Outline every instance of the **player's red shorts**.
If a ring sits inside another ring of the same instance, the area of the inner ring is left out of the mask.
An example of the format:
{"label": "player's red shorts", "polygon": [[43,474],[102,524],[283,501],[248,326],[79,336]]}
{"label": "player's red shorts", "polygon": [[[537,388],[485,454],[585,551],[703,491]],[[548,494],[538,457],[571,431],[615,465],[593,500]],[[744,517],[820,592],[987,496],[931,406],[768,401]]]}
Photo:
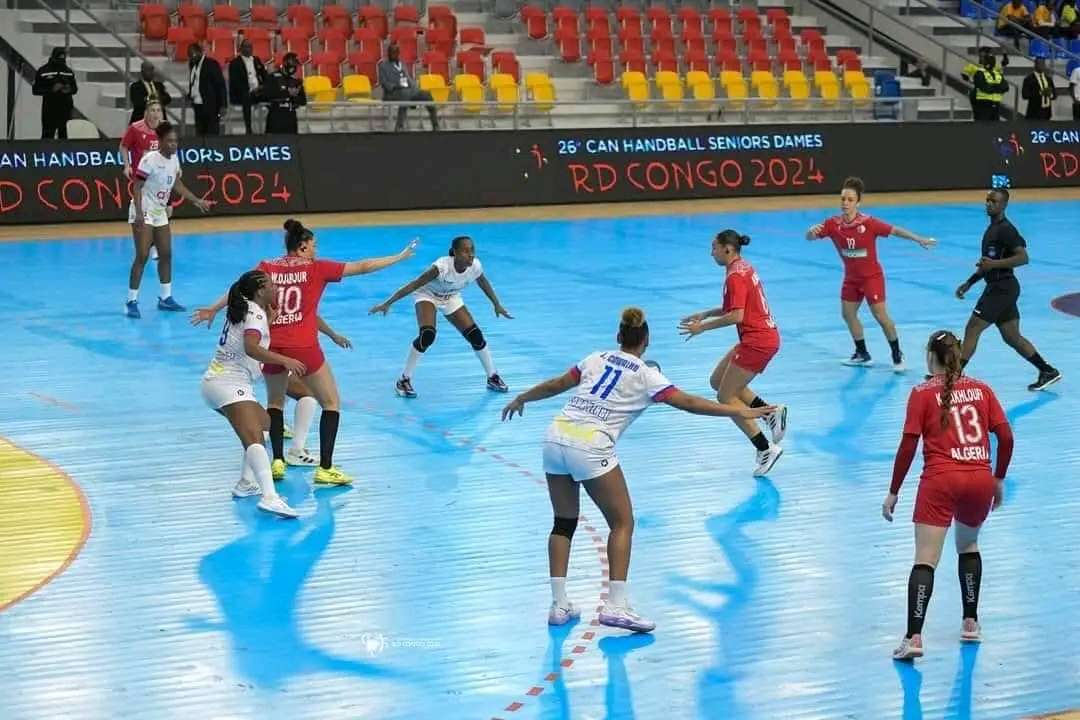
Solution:
{"label": "player's red shorts", "polygon": [[[306,370],[305,375],[311,375],[318,371],[325,363],[325,357],[320,346],[316,345],[302,348],[286,348],[270,346],[271,351],[281,354],[304,363]],[[273,364],[263,364],[263,375],[275,375],[283,373],[286,369],[282,366]]]}
{"label": "player's red shorts", "polygon": [[755,373],[762,373],[774,356],[778,353],[779,347],[762,347],[750,345],[740,342],[734,347],[731,362],[742,369]]}
{"label": "player's red shorts", "polygon": [[959,522],[975,528],[983,523],[991,510],[996,483],[995,479],[989,471],[981,469],[972,471],[930,471],[921,477],[914,508],[913,522],[940,527],[949,527],[954,517]]}
{"label": "player's red shorts", "polygon": [[884,302],[886,298],[885,287],[885,278],[883,273],[862,277],[853,277],[845,276],[841,289],[841,299],[846,302],[858,302],[865,298],[868,304],[873,305]]}

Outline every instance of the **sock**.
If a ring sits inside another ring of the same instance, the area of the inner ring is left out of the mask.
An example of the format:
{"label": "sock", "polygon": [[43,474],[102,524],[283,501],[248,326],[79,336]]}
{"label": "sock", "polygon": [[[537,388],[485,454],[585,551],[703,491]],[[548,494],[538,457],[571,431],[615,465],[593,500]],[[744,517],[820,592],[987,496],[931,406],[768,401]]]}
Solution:
{"label": "sock", "polygon": [[626,581],[609,581],[608,604],[615,607],[628,607]]}
{"label": "sock", "polygon": [[318,403],[314,397],[308,396],[299,399],[296,403],[294,415],[293,440],[291,446],[293,450],[303,450],[306,446],[306,441],[315,412],[318,407]]}
{"label": "sock", "polygon": [[490,377],[496,374],[496,370],[488,348],[485,346],[482,350],[475,351],[483,366],[487,377]]}
{"label": "sock", "polygon": [[264,499],[270,499],[277,496],[272,477],[270,461],[265,448],[260,444],[255,444],[248,446],[245,452],[246,464],[259,485]]}
{"label": "sock", "polygon": [[242,455],[242,466],[241,479],[245,481],[256,482],[257,480],[254,474],[248,464],[246,448]]}
{"label": "sock", "polygon": [[137,301],[139,292],[139,288],[131,289],[129,287],[128,296],[128,302]]}
{"label": "sock", "polygon": [[759,396],[755,396],[748,407],[753,408],[758,408],[766,406],[766,403]]}
{"label": "sock", "polygon": [[283,412],[281,409],[271,407],[267,409],[270,420],[270,439],[273,455],[273,460],[284,459],[283,442],[284,423]]}
{"label": "sock", "polygon": [[163,300],[172,296],[172,287],[171,283],[160,283],[160,296]]}
{"label": "sock", "polygon": [[750,439],[752,443],[758,451],[766,451],[770,448],[769,442],[766,438],[763,432],[760,432]]}
{"label": "sock", "polygon": [[332,458],[336,441],[340,417],[340,413],[336,411],[323,410],[320,420],[320,466],[325,469],[332,468]]}
{"label": "sock", "polygon": [[1026,358],[1026,360],[1035,366],[1041,373],[1046,372],[1050,372],[1053,368],[1044,360],[1040,354],[1036,351],[1034,354]]}
{"label": "sock", "polygon": [[891,349],[892,355],[894,362],[899,361],[901,357],[901,353],[900,346],[898,338],[897,339],[888,341]]}
{"label": "sock", "polygon": [[422,353],[410,344],[410,351],[402,375],[405,378],[411,378],[420,358]]}
{"label": "sock", "polygon": [[865,343],[865,339],[857,339],[853,342],[855,343],[856,352],[863,355],[868,354],[868,351]]}
{"label": "sock", "polygon": [[566,577],[551,577],[550,580],[553,602],[559,606],[564,608],[568,606],[569,602],[566,593]]}
{"label": "sock", "polygon": [[977,608],[981,583],[982,565],[980,552],[960,553],[958,560],[958,568],[963,606],[963,619],[970,618],[977,621]]}
{"label": "sock", "polygon": [[908,592],[908,608],[907,631],[906,638],[921,633],[929,601],[933,590],[934,574],[934,568],[925,564],[915,564],[912,569],[909,577]]}

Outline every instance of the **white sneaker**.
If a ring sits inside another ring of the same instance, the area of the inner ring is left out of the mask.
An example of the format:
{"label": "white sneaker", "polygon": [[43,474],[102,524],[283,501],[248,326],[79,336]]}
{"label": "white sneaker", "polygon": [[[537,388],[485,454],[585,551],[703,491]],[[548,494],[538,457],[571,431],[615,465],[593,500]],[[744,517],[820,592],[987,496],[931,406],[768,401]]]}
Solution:
{"label": "white sneaker", "polygon": [[308,451],[306,448],[300,449],[290,447],[285,454],[285,460],[288,465],[293,466],[314,466],[319,464],[319,458]]}
{"label": "white sneaker", "polygon": [[233,497],[240,498],[252,496],[261,494],[261,490],[257,482],[252,479],[242,477],[233,488],[232,493]]}
{"label": "white sneaker", "polygon": [[905,373],[907,369],[904,359],[902,354],[898,361],[893,362],[892,368],[894,373],[900,374]]}
{"label": "white sneaker", "polygon": [[978,622],[970,618],[966,618],[963,622],[960,636],[961,642],[970,643],[977,643],[981,642],[981,627]]}
{"label": "white sneaker", "polygon": [[873,366],[873,361],[871,357],[868,353],[860,353],[857,351],[849,358],[842,361],[842,364],[846,366],[861,367],[869,367]]}
{"label": "white sneaker", "polygon": [[775,411],[764,418],[765,421],[771,432],[771,439],[773,444],[779,444],[782,440],[786,433],[787,413],[787,407],[784,405],[778,405]]}
{"label": "white sneaker", "polygon": [[157,261],[159,258],[159,254],[156,245],[152,245],[150,249],[149,258],[150,260]]}
{"label": "white sneaker", "polygon": [[642,617],[629,607],[619,607],[605,604],[600,611],[598,619],[602,625],[630,630],[634,632],[645,633],[651,632],[657,627],[655,623]]}
{"label": "white sneaker", "polygon": [[914,635],[910,638],[903,638],[899,647],[893,651],[893,659],[901,661],[910,661],[923,656],[924,652],[921,635]]}
{"label": "white sneaker", "polygon": [[777,445],[773,445],[767,450],[757,452],[757,466],[753,473],[753,477],[762,477],[768,474],[776,463],[783,453],[783,448]]}
{"label": "white sneaker", "polygon": [[557,626],[565,624],[580,617],[580,611],[572,602],[568,602],[564,608],[553,601],[548,616],[548,624]]}
{"label": "white sneaker", "polygon": [[299,518],[299,513],[288,505],[285,502],[280,496],[275,496],[271,498],[264,497],[257,505],[258,509],[271,514],[286,518]]}

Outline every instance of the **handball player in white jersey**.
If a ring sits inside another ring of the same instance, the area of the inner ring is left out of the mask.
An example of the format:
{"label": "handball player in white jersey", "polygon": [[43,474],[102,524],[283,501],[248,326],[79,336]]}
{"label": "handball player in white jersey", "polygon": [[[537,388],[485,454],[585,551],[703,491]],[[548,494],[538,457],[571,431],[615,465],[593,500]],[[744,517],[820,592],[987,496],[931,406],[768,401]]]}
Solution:
{"label": "handball player in white jersey", "polygon": [[722,404],[679,391],[654,364],[641,360],[649,342],[649,330],[642,309],[630,307],[623,311],[617,338],[620,349],[592,353],[561,376],[545,381],[519,395],[502,410],[503,421],[523,412],[525,403],[550,398],[574,387],[576,391],[546,431],[543,449],[543,463],[554,513],[554,525],[548,540],[550,577],[553,599],[548,618],[551,625],[562,625],[580,616],[578,608],[566,598],[566,580],[571,542],[579,517],[579,485],[583,486],[603,514],[610,530],[607,545],[610,574],[608,598],[599,615],[600,624],[642,632],[651,632],[656,624],[638,615],[629,605],[627,582],[634,518],[626,482],[614,449],[621,434],[647,408],[658,401],[694,414],[753,419],[765,416],[775,408]]}
{"label": "handball player in white jersey", "polygon": [[244,448],[241,479],[232,491],[237,498],[261,494],[258,509],[284,517],[295,518],[298,514],[279,497],[274,487],[269,456],[263,444],[263,432],[269,425],[269,416],[257,399],[253,384],[262,375],[261,362],[283,366],[290,372],[301,375],[306,371],[303,363],[270,350],[270,312],[277,290],[270,276],[258,270],[244,273],[229,289],[226,318],[214,357],[203,377],[200,391],[208,405],[228,419]]}
{"label": "handball player in white jersey", "polygon": [[508,388],[497,372],[483,335],[461,297],[461,291],[474,281],[493,304],[496,317],[513,318],[499,301],[476,256],[473,240],[467,236],[454,237],[448,256],[439,259],[420,276],[397,290],[388,300],[371,308],[370,314],[380,313],[385,315],[393,304],[411,293],[414,298],[418,327],[418,336],[414,340],[402,375],[396,384],[396,393],[401,397],[416,398],[416,393],[411,384],[411,378],[421,355],[434,343],[436,336],[436,310],[440,311],[468,341],[480,360],[486,373],[488,390],[507,393]]}
{"label": "handball player in white jersey", "polygon": [[161,286],[157,309],[164,311],[181,311],[185,309],[172,296],[172,270],[170,217],[169,208],[173,189],[205,213],[209,210],[211,203],[197,197],[187,189],[181,180],[182,172],[177,154],[178,138],[176,129],[166,120],[157,125],[158,149],[144,152],[134,173],[133,197],[129,207],[129,222],[133,227],[136,251],[129,275],[129,289],[126,311],[127,317],[140,318],[138,295],[143,273],[152,246],[158,248],[158,273]]}

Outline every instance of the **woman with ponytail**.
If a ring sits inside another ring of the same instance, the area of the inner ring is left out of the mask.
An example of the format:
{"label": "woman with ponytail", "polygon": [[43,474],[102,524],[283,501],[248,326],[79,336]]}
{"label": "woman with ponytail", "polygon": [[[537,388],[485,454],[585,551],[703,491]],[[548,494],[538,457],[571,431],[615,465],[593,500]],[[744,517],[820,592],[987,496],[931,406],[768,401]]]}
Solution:
{"label": "woman with ponytail", "polygon": [[[911,660],[924,655],[922,629],[947,531],[955,518],[955,535],[963,609],[961,641],[978,642],[981,638],[977,609],[983,564],[977,542],[980,529],[990,511],[1002,502],[1004,480],[1013,449],[1013,436],[1002,407],[988,384],[962,374],[960,340],[948,330],[933,333],[926,348],[929,379],[911,390],[901,443],[896,456],[890,490],[882,505],[884,519],[892,521],[900,489],[914,457],[920,436],[923,440],[924,466],[915,502],[914,513],[916,551],[908,585],[908,613],[906,634],[892,656],[898,660]],[[989,432],[997,436],[997,458],[993,476],[990,469]]]}
{"label": "woman with ponytail", "polygon": [[260,271],[250,271],[243,274],[231,287],[228,293],[226,318],[215,354],[202,380],[201,393],[208,405],[228,420],[239,438],[244,449],[241,478],[232,491],[237,498],[260,494],[258,509],[284,517],[295,518],[298,514],[278,496],[274,487],[270,459],[263,444],[263,433],[268,424],[267,413],[258,402],[254,389],[255,380],[260,376],[260,363],[275,363],[301,375],[304,371],[304,363],[269,350],[270,340],[269,314],[277,290],[270,276]]}
{"label": "woman with ponytail", "polygon": [[774,411],[771,407],[748,408],[743,405],[722,404],[681,392],[661,372],[658,365],[642,359],[649,343],[649,328],[642,309],[631,307],[622,311],[617,338],[620,349],[594,352],[561,375],[539,384],[517,396],[502,410],[503,421],[522,414],[526,403],[553,397],[573,388],[575,392],[547,430],[543,447],[543,464],[554,514],[553,528],[547,541],[552,599],[548,620],[551,625],[562,625],[580,616],[578,608],[566,597],[566,580],[571,542],[578,521],[581,484],[603,514],[610,530],[607,545],[610,578],[608,598],[598,616],[599,624],[642,632],[651,632],[656,624],[638,615],[629,604],[627,582],[634,518],[626,482],[614,448],[621,434],[647,408],[659,401],[693,414],[754,419]]}
{"label": "woman with ponytail", "polygon": [[[352,478],[333,465],[332,460],[339,426],[340,402],[336,382],[318,341],[319,326],[318,306],[327,284],[340,281],[344,277],[373,273],[391,266],[413,256],[417,241],[413,240],[400,252],[391,256],[346,262],[316,259],[316,239],[312,231],[293,218],[284,223],[286,256],[260,262],[257,269],[267,273],[277,286],[276,307],[277,315],[271,326],[271,349],[280,354],[300,361],[306,369],[302,374],[305,385],[315,397],[322,409],[320,421],[320,456],[314,478],[315,483],[342,485],[352,483]],[[266,363],[262,369],[267,382],[274,478],[284,478],[286,470],[284,447],[284,404],[288,383],[288,367],[278,363]],[[211,322],[214,316],[227,302],[224,298],[211,307],[196,310],[192,323]]]}
{"label": "woman with ponytail", "polygon": [[[727,269],[722,306],[687,316],[679,324],[680,332],[687,340],[702,332],[731,325],[736,325],[739,341],[721,360],[710,377],[710,383],[721,403],[747,405],[752,408],[763,407],[767,404],[749,387],[749,383],[765,369],[780,348],[780,335],[767,303],[763,286],[755,270],[741,255],[741,248],[751,243],[749,237],[729,228],[718,234],[712,244],[712,258]],[[770,431],[771,443],[754,420],[744,417],[733,417],[734,422],[753,444],[757,452],[757,464],[753,474],[757,478],[767,475],[784,452],[780,444],[786,432],[787,407],[778,404],[772,412],[763,416]]]}

